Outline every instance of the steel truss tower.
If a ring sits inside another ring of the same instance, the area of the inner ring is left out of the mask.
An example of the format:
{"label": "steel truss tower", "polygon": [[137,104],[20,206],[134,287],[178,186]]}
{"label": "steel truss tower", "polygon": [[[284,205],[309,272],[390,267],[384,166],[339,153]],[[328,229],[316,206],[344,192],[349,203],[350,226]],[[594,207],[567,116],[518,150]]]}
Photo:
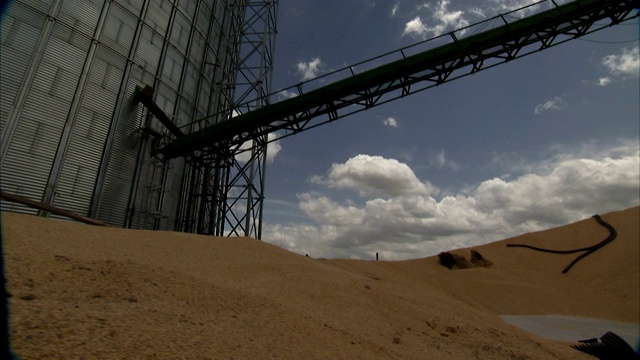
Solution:
{"label": "steel truss tower", "polygon": [[[268,134],[262,132],[241,143],[218,142],[206,150],[194,152],[188,158],[190,166],[188,186],[184,196],[184,205],[181,210],[183,221],[178,230],[218,236],[248,236],[260,238],[263,206]],[[226,96],[222,102],[220,112],[190,124],[190,132],[197,131],[209,125],[211,118],[225,119],[217,123],[234,122],[233,118],[267,105],[270,91],[278,4],[278,0],[255,1],[245,0],[229,4],[229,10],[239,31],[234,43],[236,54],[234,63],[229,66],[237,71],[233,73],[229,72],[229,77],[221,80]]]}

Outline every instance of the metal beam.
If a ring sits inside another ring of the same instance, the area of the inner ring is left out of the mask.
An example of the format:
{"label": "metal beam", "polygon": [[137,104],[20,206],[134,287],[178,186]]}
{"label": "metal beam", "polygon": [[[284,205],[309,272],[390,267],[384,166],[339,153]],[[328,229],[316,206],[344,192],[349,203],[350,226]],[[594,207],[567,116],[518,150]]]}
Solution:
{"label": "metal beam", "polygon": [[59,215],[63,216],[82,222],[93,225],[97,225],[102,226],[109,227],[110,225],[98,220],[77,214],[76,213],[47,204],[29,199],[29,198],[21,196],[0,191],[0,198],[26,205],[30,207],[38,209],[46,213],[50,212]]}
{"label": "metal beam", "polygon": [[135,100],[143,104],[172,134],[178,138],[183,137],[184,133],[180,130],[155,102],[153,100],[153,96],[154,90],[151,86],[147,85],[143,88],[139,87],[141,86],[136,86],[134,97]]}
{"label": "metal beam", "polygon": [[[404,49],[398,50],[402,59],[356,74],[352,67],[344,68],[351,72],[351,76],[302,94],[302,83],[296,86],[299,90],[297,96],[248,112],[177,139],[158,151],[166,159],[188,155],[195,150],[202,150],[206,153],[220,147],[237,149],[245,142],[281,130],[280,138],[300,132],[346,116],[450,81],[545,49],[636,17],[638,13],[631,13],[640,7],[640,0],[578,0],[557,7],[554,1],[552,9],[509,23],[502,14],[479,24],[501,18],[505,25],[477,34],[464,37],[466,27],[442,36],[449,37],[450,43],[410,56],[405,56]],[[595,26],[596,21],[606,20],[607,24]]]}

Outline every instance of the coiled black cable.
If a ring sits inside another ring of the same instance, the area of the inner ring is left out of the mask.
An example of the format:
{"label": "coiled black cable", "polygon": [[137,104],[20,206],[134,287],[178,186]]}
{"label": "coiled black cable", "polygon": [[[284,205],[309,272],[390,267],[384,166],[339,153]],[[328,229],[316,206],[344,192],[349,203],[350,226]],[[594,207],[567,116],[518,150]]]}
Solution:
{"label": "coiled black cable", "polygon": [[585,252],[572,261],[562,272],[563,274],[568,272],[576,263],[599,249],[603,247],[612,241],[617,237],[617,232],[614,227],[603,220],[600,216],[596,214],[593,217],[598,223],[608,229],[610,233],[610,235],[599,243],[588,247],[578,249],[570,250],[557,250],[540,248],[524,244],[507,244],[506,247],[522,247],[527,248],[538,251],[551,253],[564,254],[568,254],[580,252],[585,250]]}

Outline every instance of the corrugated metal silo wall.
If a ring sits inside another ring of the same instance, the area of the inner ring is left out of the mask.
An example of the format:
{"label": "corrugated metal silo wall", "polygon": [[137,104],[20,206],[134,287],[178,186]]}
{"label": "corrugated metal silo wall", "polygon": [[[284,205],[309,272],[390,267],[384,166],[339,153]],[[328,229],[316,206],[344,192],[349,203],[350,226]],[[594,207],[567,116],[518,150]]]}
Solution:
{"label": "corrugated metal silo wall", "polygon": [[[139,104],[133,104],[135,87],[149,85],[155,89],[155,101],[186,133],[219,120],[213,118],[195,121],[219,110],[231,90],[226,86],[233,78],[236,51],[237,19],[229,13],[237,10],[236,1],[196,0],[171,1],[167,0],[16,0],[11,3],[1,22],[0,65],[0,118],[1,122],[0,185],[2,190],[103,220],[114,225],[138,228],[174,229],[179,222],[189,165],[179,158],[163,164],[149,155],[157,140],[140,130],[145,126],[164,133],[163,127]],[[33,209],[2,201],[2,210],[36,213]]]}

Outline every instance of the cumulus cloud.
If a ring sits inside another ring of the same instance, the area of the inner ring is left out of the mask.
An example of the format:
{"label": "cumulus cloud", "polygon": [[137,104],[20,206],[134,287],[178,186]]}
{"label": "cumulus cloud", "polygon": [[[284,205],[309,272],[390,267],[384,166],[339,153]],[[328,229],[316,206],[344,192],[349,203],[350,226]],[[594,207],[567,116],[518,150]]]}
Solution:
{"label": "cumulus cloud", "polygon": [[[438,198],[428,182],[417,179],[408,165],[389,159],[361,154],[341,164],[334,164],[321,184],[327,187],[327,193],[303,193],[298,196],[299,207],[315,224],[285,226],[264,224],[263,239],[295,251],[309,253],[317,256],[371,258],[378,252],[386,259],[417,258],[458,247],[471,246],[502,239],[527,232],[540,230],[587,218],[595,214],[637,206],[640,202],[640,145],[635,139],[605,150],[587,149],[557,154],[528,168],[530,172],[517,174],[510,177],[495,177],[458,191],[456,195]],[[359,205],[332,198],[330,189],[336,187],[354,191],[365,197]]]}
{"label": "cumulus cloud", "polygon": [[336,230],[335,226],[320,226],[300,224],[294,225],[273,224],[271,225],[265,224],[263,231],[263,238],[270,243],[300,254],[309,254],[313,256],[334,253],[329,242],[321,241],[321,239],[334,238]]}
{"label": "cumulus cloud", "polygon": [[387,126],[396,128],[399,126],[397,120],[391,116],[383,121],[383,124]]}
{"label": "cumulus cloud", "polygon": [[[403,35],[411,35],[420,39],[427,39],[431,37],[436,37],[445,33],[468,26],[472,23],[478,22],[491,17],[508,13],[507,21],[514,21],[518,18],[523,18],[548,9],[556,5],[538,0],[490,0],[482,3],[482,7],[478,7],[470,6],[466,8],[453,10],[451,4],[451,0],[439,0],[435,5],[431,2],[426,2],[419,6],[418,10],[427,9],[432,11],[426,16],[416,16],[404,25]],[[554,4],[561,5],[571,0],[555,0]],[[397,13],[397,4],[392,11],[392,17]],[[456,35],[464,35],[466,31],[456,32]]]}
{"label": "cumulus cloud", "polygon": [[[275,158],[279,153],[282,149],[282,147],[278,140],[273,141],[276,137],[276,134],[272,133],[268,133],[268,141],[270,141],[267,145],[267,162],[273,162]],[[251,156],[251,151],[248,149],[251,149],[253,142],[251,141],[247,141],[241,145],[240,149],[245,151],[240,153],[235,157],[238,162],[245,163],[250,160]]]}
{"label": "cumulus cloud", "polygon": [[298,195],[300,209],[310,216],[315,220],[321,224],[335,226],[360,224],[364,213],[362,209],[359,209],[353,206],[342,206],[328,198],[323,196],[316,197],[309,193],[304,193]]}
{"label": "cumulus cloud", "polygon": [[564,110],[568,108],[568,103],[563,99],[559,97],[555,97],[555,98],[538,105],[535,107],[534,112],[536,114],[540,114],[547,111],[551,110],[560,111]]}
{"label": "cumulus cloud", "polygon": [[631,49],[623,48],[621,54],[613,54],[605,56],[602,60],[602,64],[606,67],[610,74],[617,77],[638,77],[640,74],[640,54],[639,47],[637,46]]}
{"label": "cumulus cloud", "polygon": [[390,196],[413,195],[429,195],[438,191],[430,182],[421,182],[408,165],[397,160],[384,158],[380,156],[361,155],[350,158],[343,164],[333,163],[327,177],[313,177],[312,182],[333,188],[353,190],[358,192],[361,196],[372,195]]}
{"label": "cumulus cloud", "polygon": [[427,29],[426,27],[419,16],[417,16],[412,20],[406,23],[403,35],[412,34],[423,36],[427,33]]}
{"label": "cumulus cloud", "polygon": [[[468,26],[471,23],[463,16],[464,12],[460,10],[453,11],[448,8],[450,1],[448,0],[440,0],[430,16],[434,25],[430,26],[424,23],[423,22],[420,16],[415,17],[414,19],[406,23],[403,35],[412,35],[416,37],[425,39],[431,37],[435,37],[447,32],[453,30]],[[423,6],[430,9],[430,5],[426,4]]]}
{"label": "cumulus cloud", "polygon": [[318,57],[317,57],[308,62],[299,62],[296,66],[298,74],[301,75],[303,81],[312,79],[318,76],[320,69],[323,64],[322,60]]}

